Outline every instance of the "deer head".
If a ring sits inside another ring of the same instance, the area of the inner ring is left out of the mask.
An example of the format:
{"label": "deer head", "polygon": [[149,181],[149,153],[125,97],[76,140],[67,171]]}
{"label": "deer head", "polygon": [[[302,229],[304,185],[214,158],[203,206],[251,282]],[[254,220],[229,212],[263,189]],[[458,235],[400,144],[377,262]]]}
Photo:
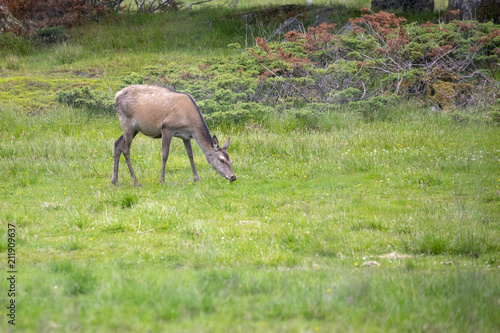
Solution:
{"label": "deer head", "polygon": [[237,178],[231,167],[232,161],[228,155],[227,150],[230,144],[230,138],[228,138],[222,147],[219,147],[219,143],[217,137],[214,135],[212,139],[212,144],[213,152],[207,155],[207,160],[218,173],[230,181],[235,181]]}

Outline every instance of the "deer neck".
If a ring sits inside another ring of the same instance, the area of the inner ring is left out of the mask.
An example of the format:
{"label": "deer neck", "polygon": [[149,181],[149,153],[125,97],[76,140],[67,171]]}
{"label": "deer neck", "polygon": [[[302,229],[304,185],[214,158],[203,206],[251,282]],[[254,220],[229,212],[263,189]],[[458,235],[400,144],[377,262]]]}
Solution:
{"label": "deer neck", "polygon": [[211,157],[215,151],[213,147],[212,146],[212,139],[209,130],[205,127],[201,127],[203,128],[198,128],[195,132],[193,137],[202,151],[204,155],[208,162],[210,162],[211,158]]}

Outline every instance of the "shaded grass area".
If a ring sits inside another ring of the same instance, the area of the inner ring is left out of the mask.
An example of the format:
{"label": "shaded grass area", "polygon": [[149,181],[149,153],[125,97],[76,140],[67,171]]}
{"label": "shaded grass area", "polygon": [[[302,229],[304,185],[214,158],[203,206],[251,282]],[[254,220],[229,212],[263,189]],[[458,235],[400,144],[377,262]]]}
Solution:
{"label": "shaded grass area", "polygon": [[[60,107],[35,115],[24,115],[12,106],[3,106],[0,157],[0,223],[5,231],[9,222],[17,225],[16,242],[19,264],[19,302],[30,306],[19,308],[19,327],[26,331],[84,331],[101,326],[103,331],[136,331],[140,326],[155,331],[224,331],[230,327],[237,331],[282,330],[288,331],[341,330],[371,331],[402,330],[451,330],[494,331],[498,329],[499,284],[496,278],[499,262],[499,131],[485,119],[471,117],[467,123],[457,122],[451,115],[439,114],[405,105],[406,113],[394,108],[387,119],[368,122],[349,111],[325,118],[321,130],[296,128],[296,119],[270,117],[266,122],[230,128],[210,128],[219,137],[231,136],[230,154],[239,181],[228,183],[212,170],[197,147],[194,155],[202,182],[194,183],[185,150],[180,140],[173,140],[164,185],[158,183],[161,157],[160,141],[138,136],[132,147],[132,161],[143,188],[133,188],[127,168],[120,168],[121,189],[110,185],[113,141],[121,134],[116,117]],[[6,261],[6,232],[0,235],[2,266]],[[368,261],[377,261],[381,267],[362,266]],[[6,295],[1,293],[0,302],[6,303]]]}

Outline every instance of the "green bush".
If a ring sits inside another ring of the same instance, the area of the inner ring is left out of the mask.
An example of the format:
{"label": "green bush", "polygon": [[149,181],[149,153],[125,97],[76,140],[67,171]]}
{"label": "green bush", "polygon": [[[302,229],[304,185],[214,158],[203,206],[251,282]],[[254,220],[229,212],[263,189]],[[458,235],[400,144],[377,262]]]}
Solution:
{"label": "green bush", "polygon": [[18,37],[11,33],[0,33],[0,55],[26,55],[31,53],[35,50],[35,45],[32,40],[22,37]]}
{"label": "green bush", "polygon": [[61,26],[55,26],[53,27],[43,27],[38,29],[37,32],[37,36],[42,42],[52,44],[50,43],[55,43],[63,41],[67,39],[67,31]]}
{"label": "green bush", "polygon": [[488,106],[489,117],[494,124],[500,125],[500,99],[497,99],[496,103],[492,105]]}
{"label": "green bush", "polygon": [[58,102],[72,106],[93,111],[97,113],[104,113],[106,112],[110,113],[114,111],[114,103],[113,96],[96,90],[91,90],[89,86],[85,86],[81,88],[76,88],[69,91],[58,91],[55,97]]}
{"label": "green bush", "polygon": [[133,72],[127,76],[122,78],[121,80],[124,84],[124,87],[131,85],[138,84],[143,84],[144,82],[144,77],[141,75],[135,72]]}
{"label": "green bush", "polygon": [[379,119],[384,119],[388,117],[390,113],[391,109],[395,108],[400,102],[399,96],[395,95],[379,95],[381,96],[376,96],[369,99],[355,102],[350,102],[348,105],[355,110],[357,110],[363,118],[370,120]]}

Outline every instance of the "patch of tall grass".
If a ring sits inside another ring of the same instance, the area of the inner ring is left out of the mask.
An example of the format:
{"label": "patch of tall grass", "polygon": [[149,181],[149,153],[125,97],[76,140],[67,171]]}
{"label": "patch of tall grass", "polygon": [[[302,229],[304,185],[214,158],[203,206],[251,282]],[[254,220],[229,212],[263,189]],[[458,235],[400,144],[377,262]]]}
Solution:
{"label": "patch of tall grass", "polygon": [[0,56],[15,55],[15,56],[31,54],[35,49],[35,45],[34,41],[26,38],[18,37],[10,33],[2,33],[0,36]]}
{"label": "patch of tall grass", "polygon": [[70,65],[81,59],[85,57],[84,52],[84,47],[80,45],[65,42],[55,45],[50,52],[50,57],[54,65],[66,65],[64,66]]}
{"label": "patch of tall grass", "polygon": [[239,17],[228,10],[223,8],[181,13],[170,13],[154,15],[143,14],[125,15],[120,20],[108,22],[104,30],[101,25],[89,25],[78,28],[73,31],[73,37],[77,43],[86,49],[98,52],[107,51],[111,52],[134,53],[140,48],[141,53],[159,53],[174,54],[178,52],[185,53],[193,52],[196,56],[203,55],[208,55],[214,52],[226,52],[227,45],[233,42],[240,42],[244,37],[244,28]]}

